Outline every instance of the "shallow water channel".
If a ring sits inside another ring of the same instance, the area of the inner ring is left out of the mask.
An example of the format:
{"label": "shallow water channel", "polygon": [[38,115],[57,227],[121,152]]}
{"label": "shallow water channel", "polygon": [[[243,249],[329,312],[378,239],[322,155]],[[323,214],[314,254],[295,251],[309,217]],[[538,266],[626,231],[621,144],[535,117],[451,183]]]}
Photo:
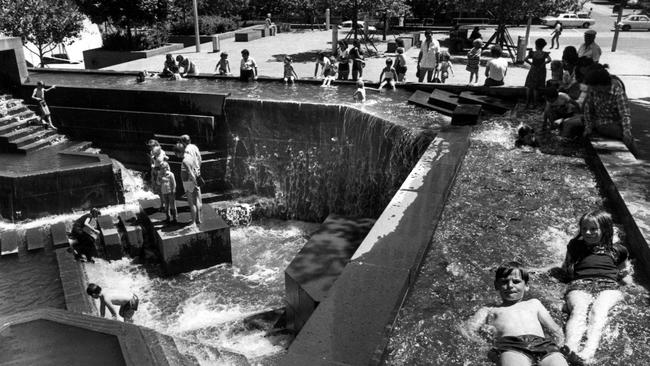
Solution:
{"label": "shallow water channel", "polygon": [[[576,234],[579,215],[603,206],[603,199],[595,180],[585,161],[585,152],[575,145],[560,142],[539,152],[531,149],[514,149],[514,122],[493,120],[484,123],[473,132],[469,149],[416,282],[399,314],[389,344],[387,365],[491,365],[486,356],[490,346],[487,340],[481,344],[472,343],[462,336],[460,325],[482,306],[499,303],[499,298],[493,287],[494,271],[501,262],[513,260],[522,262],[532,270],[529,297],[539,298],[559,324],[564,324],[567,317],[562,310],[566,285],[551,275],[551,268],[561,266],[568,241]],[[650,363],[650,311],[646,281],[634,276],[634,283],[624,287],[625,303],[614,308],[596,356],[596,365],[646,365]],[[548,154],[562,150],[574,152],[573,156]]]}
{"label": "shallow water channel", "polygon": [[247,330],[242,322],[247,316],[284,307],[284,269],[306,242],[309,235],[318,228],[318,224],[295,221],[268,220],[248,226],[231,228],[232,264],[224,264],[171,277],[161,277],[155,267],[132,264],[129,258],[111,262],[98,260],[96,264],[86,264],[85,268],[89,282],[99,283],[108,291],[132,292],[137,294],[141,300],[139,308],[134,317],[134,322],[180,339],[240,353],[251,359],[270,356],[284,350],[285,340],[274,337],[265,337],[265,330]]}

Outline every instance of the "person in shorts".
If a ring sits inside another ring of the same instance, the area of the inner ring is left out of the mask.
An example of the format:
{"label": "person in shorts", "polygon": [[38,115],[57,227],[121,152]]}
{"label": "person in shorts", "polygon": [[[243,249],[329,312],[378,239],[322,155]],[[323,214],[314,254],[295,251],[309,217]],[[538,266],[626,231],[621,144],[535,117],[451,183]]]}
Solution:
{"label": "person in shorts", "polygon": [[[481,307],[476,313],[466,324],[467,335],[473,339],[478,338],[478,330],[486,326],[495,337],[492,350],[488,354],[489,359],[501,366],[527,366],[531,365],[550,366],[564,366],[568,365],[559,348],[564,342],[564,335],[561,327],[555,322],[546,308],[538,299],[523,299],[528,291],[529,273],[519,262],[508,262],[497,268],[493,287],[498,291],[502,301],[501,305]],[[548,339],[544,332],[544,327],[550,332],[554,340]]]}

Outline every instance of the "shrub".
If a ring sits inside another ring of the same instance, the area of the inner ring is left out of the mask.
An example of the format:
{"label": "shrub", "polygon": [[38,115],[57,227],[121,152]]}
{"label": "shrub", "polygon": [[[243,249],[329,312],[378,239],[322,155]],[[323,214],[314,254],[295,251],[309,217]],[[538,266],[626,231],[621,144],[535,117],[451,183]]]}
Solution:
{"label": "shrub", "polygon": [[[203,35],[207,35],[226,32],[234,30],[238,28],[238,25],[236,19],[226,18],[214,15],[206,15],[202,16],[199,16],[199,33]],[[172,23],[170,30],[172,34],[183,35],[194,34],[194,22],[192,17],[175,21],[177,22]]]}
{"label": "shrub", "polygon": [[147,50],[159,47],[165,44],[168,39],[167,31],[162,27],[156,27],[150,29],[135,31],[130,38],[127,33],[117,32],[103,35],[103,48],[108,50],[123,51],[132,51]]}

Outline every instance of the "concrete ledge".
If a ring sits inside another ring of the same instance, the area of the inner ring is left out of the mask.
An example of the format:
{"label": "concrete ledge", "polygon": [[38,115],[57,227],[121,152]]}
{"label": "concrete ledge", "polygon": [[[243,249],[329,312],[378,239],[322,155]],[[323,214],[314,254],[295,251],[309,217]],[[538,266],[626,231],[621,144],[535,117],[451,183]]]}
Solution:
{"label": "concrete ledge", "polygon": [[98,315],[97,309],[86,293],[87,281],[86,275],[81,263],[74,260],[74,256],[66,249],[56,249],[56,257],[59,269],[59,276],[61,281],[65,299],[66,309],[72,312]]}
{"label": "concrete ledge", "polygon": [[591,162],[599,181],[602,185],[603,189],[616,213],[624,226],[627,237],[627,242],[635,257],[639,260],[646,275],[650,275],[650,221],[650,164],[636,159],[621,141],[593,138],[590,144],[597,158]]}
{"label": "concrete ledge", "polygon": [[180,50],[184,47],[182,43],[172,43],[151,50],[135,51],[117,51],[100,48],[91,49],[83,51],[84,64],[86,68],[93,69],[98,69],[112,66],[118,64],[143,58],[149,58],[158,55],[169,53]]}
{"label": "concrete ledge", "polygon": [[440,132],[420,159],[353,256],[352,260],[332,287],[327,298],[320,304],[290,347],[288,355],[283,360],[282,365],[375,365],[381,362],[393,323],[404,298],[415,277],[427,250],[457,173],[469,145],[470,127],[452,126]]}
{"label": "concrete ledge", "polygon": [[82,364],[144,366],[196,365],[197,363],[180,354],[171,338],[132,324],[79,314],[57,309],[45,308],[11,315],[0,319],[0,338],[6,351],[0,357],[0,364],[43,365],[47,364],[66,365],[78,365]]}

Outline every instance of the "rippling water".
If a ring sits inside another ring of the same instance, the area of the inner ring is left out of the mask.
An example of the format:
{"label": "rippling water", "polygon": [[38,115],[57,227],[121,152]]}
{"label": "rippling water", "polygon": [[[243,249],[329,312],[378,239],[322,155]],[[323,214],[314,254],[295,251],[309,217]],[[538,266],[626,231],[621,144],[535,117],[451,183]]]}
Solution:
{"label": "rippling water", "polygon": [[306,222],[269,220],[252,226],[231,229],[233,263],[220,265],[179,275],[171,278],[160,277],[155,269],[132,264],[126,259],[110,262],[100,261],[85,266],[89,281],[97,283],[108,291],[127,291],[137,293],[142,303],[134,318],[136,324],[143,325],[172,336],[237,352],[253,359],[274,354],[284,350],[285,340],[274,337],[264,337],[264,330],[248,330],[241,324],[244,317],[284,306],[284,269],[306,242],[310,233],[320,225]]}
{"label": "rippling water", "polygon": [[72,86],[79,86],[95,88],[126,88],[136,90],[155,90],[166,91],[231,93],[232,97],[259,99],[293,102],[306,102],[345,105],[352,105],[376,116],[384,118],[399,125],[413,127],[439,127],[443,121],[449,122],[449,118],[432,111],[410,105],[405,102],[412,93],[404,90],[387,90],[381,93],[367,90],[367,101],[363,103],[355,103],[351,97],[356,89],[355,85],[340,85],[328,88],[324,88],[314,84],[307,84],[299,83],[294,86],[285,86],[281,82],[263,81],[244,83],[231,79],[215,79],[191,78],[180,81],[171,81],[164,79],[152,79],[142,83],[136,83],[135,76],[113,75],[100,75],[69,72],[51,72],[39,73],[35,71],[30,71],[30,77],[32,81],[41,80],[49,85]]}
{"label": "rippling water", "polygon": [[[565,285],[553,276],[551,269],[561,265],[568,241],[576,234],[579,215],[603,205],[603,200],[593,175],[584,161],[584,153],[579,146],[560,141],[546,141],[545,154],[535,150],[514,148],[514,122],[494,119],[479,126],[472,136],[472,143],[445,208],[444,213],[416,282],[399,314],[389,345],[388,365],[493,365],[485,357],[490,346],[487,338],[480,344],[471,342],[463,336],[463,324],[479,307],[501,302],[492,285],[496,267],[504,261],[519,260],[532,270],[529,296],[540,299],[560,325],[565,323],[567,315],[563,312]],[[596,365],[650,365],[650,311],[647,287],[649,283],[634,277],[634,282],[624,287],[625,303],[614,308],[596,356]],[[553,151],[572,151],[572,156],[556,155]]]}

